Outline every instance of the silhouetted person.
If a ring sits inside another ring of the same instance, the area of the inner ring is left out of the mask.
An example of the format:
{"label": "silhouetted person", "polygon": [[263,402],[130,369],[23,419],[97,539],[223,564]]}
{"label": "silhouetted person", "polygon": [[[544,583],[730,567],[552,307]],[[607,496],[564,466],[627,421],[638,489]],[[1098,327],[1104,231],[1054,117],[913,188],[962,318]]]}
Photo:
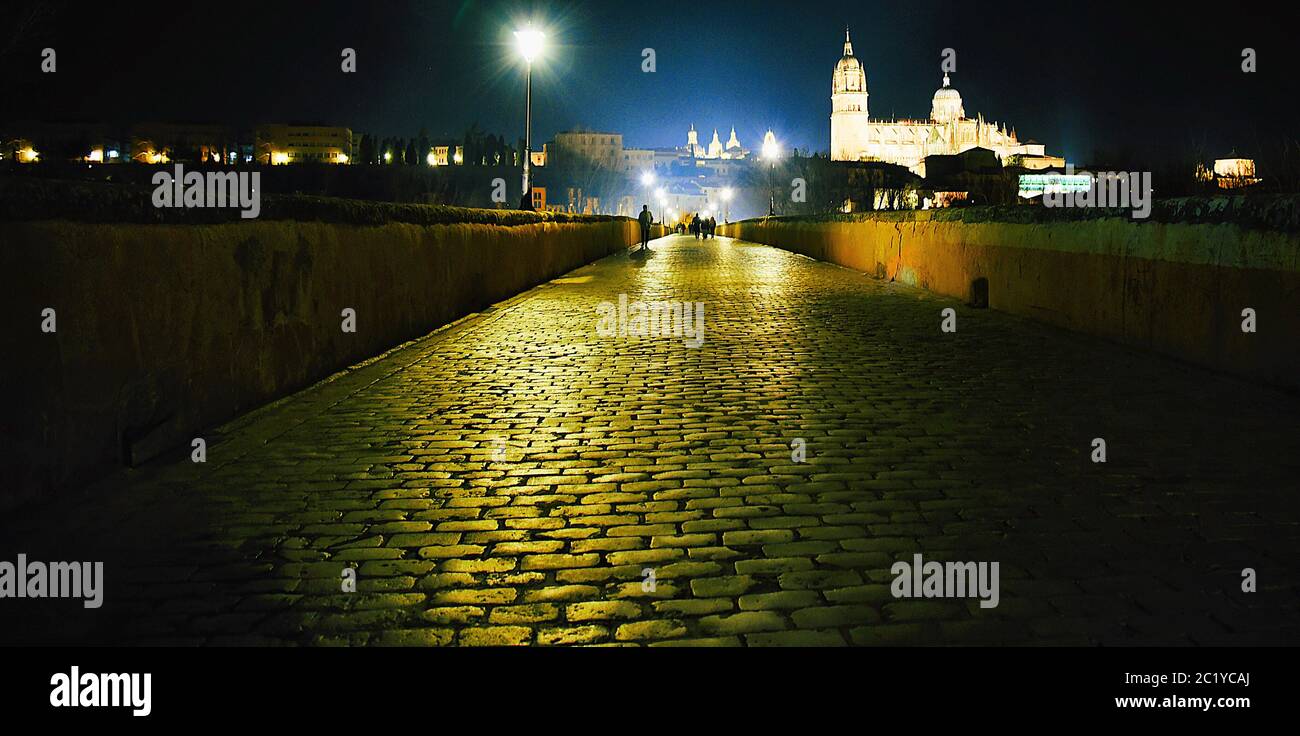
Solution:
{"label": "silhouetted person", "polygon": [[650,239],[651,229],[653,222],[653,215],[649,210],[647,205],[643,205],[643,209],[638,218],[641,228],[641,235],[642,237],[641,250],[647,250]]}
{"label": "silhouetted person", "polygon": [[717,225],[716,218],[712,216],[708,220],[708,226],[709,236],[712,238],[716,238],[716,229]]}

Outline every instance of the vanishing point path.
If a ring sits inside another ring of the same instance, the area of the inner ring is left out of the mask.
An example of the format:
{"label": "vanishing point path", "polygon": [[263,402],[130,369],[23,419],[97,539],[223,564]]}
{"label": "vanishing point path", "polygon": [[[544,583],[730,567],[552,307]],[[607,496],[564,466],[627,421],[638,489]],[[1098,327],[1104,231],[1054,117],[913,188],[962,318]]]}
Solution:
{"label": "vanishing point path", "polygon": [[[181,456],[117,475],[48,506],[0,521],[1,558],[106,561],[103,608],[83,611],[79,601],[9,601],[5,635],[28,643],[493,645],[498,644],[1300,644],[1300,403],[1296,398],[1150,356],[751,243],[671,237],[655,242],[650,258],[609,257],[211,433],[206,465]],[[918,553],[926,561],[999,562],[999,606],[985,610],[976,598],[897,599],[890,567]],[[608,338],[597,334],[598,304],[631,300],[704,303],[704,345],[688,348],[680,338]],[[940,332],[941,309],[958,312],[957,333]],[[1108,463],[1091,462],[1093,438],[1106,439]],[[1242,592],[1243,569],[1257,573],[1257,592]],[[344,568],[355,568],[356,592],[343,592]]]}

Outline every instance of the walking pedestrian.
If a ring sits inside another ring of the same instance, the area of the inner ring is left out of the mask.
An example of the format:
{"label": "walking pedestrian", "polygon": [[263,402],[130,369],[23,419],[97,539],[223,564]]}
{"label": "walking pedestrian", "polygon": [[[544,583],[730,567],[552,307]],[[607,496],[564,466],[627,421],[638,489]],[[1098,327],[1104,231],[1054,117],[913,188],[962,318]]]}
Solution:
{"label": "walking pedestrian", "polygon": [[653,216],[647,205],[643,205],[643,209],[638,218],[641,228],[641,251],[648,250],[652,225],[653,223]]}

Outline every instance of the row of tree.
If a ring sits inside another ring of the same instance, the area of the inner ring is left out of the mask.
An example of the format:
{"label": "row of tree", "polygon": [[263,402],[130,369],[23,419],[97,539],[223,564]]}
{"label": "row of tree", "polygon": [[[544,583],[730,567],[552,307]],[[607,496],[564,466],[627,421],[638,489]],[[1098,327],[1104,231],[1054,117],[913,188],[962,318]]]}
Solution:
{"label": "row of tree", "polygon": [[364,164],[415,165],[427,165],[428,154],[436,147],[445,146],[453,150],[460,149],[464,166],[508,166],[521,165],[519,153],[523,146],[516,147],[507,143],[503,136],[486,132],[475,122],[462,136],[433,138],[426,128],[422,128],[417,136],[411,138],[399,137],[379,137],[367,134],[360,135],[358,141],[354,142],[354,162]]}

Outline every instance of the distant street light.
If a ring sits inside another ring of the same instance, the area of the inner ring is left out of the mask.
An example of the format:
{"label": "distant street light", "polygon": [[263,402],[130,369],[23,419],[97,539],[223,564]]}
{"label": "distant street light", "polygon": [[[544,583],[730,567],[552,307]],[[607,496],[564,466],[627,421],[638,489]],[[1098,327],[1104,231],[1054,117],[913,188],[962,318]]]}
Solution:
{"label": "distant street light", "polygon": [[769,216],[775,216],[775,197],[774,174],[776,160],[780,156],[781,150],[773,132],[770,129],[765,136],[762,150],[764,159],[768,160],[770,165],[769,181],[770,199]]}
{"label": "distant street light", "polygon": [[526,63],[526,129],[523,168],[523,209],[533,210],[533,203],[531,192],[531,149],[532,65],[542,52],[545,36],[541,31],[537,31],[531,25],[526,29],[515,32],[516,48]]}
{"label": "distant street light", "polygon": [[729,223],[729,211],[730,203],[734,196],[734,192],[732,188],[728,187],[723,189],[722,194],[722,198],[725,204],[725,208],[724,223]]}
{"label": "distant street light", "polygon": [[[648,201],[653,196],[650,190],[654,183],[656,178],[653,172],[648,171],[641,174],[640,181],[644,188],[644,195]],[[646,202],[647,206],[650,202]]]}

